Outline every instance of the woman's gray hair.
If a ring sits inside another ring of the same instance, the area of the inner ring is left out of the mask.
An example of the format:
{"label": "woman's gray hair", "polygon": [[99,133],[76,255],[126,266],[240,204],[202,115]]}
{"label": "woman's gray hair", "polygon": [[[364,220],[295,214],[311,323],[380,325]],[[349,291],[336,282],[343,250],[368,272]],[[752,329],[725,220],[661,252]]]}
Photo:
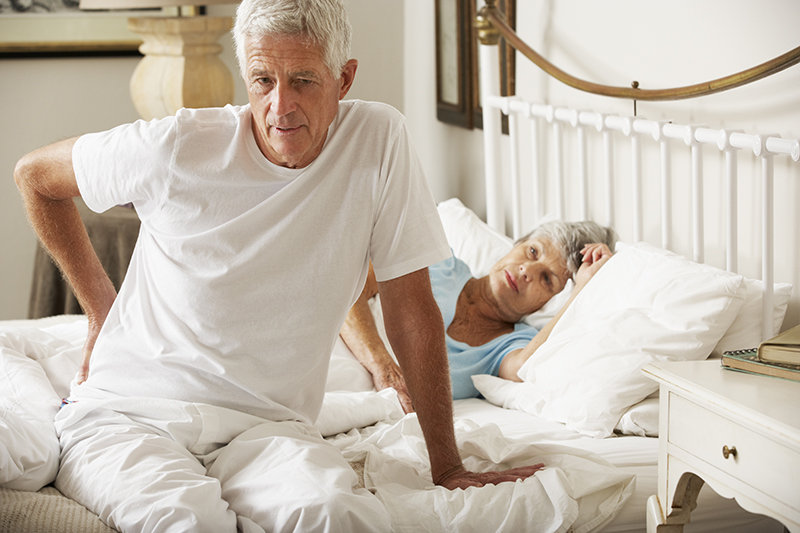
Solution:
{"label": "woman's gray hair", "polygon": [[323,50],[325,63],[334,78],[339,78],[345,64],[350,58],[351,28],[343,2],[339,0],[243,0],[237,8],[235,25],[233,31],[234,47],[241,74],[246,81],[246,65],[247,61],[245,44],[248,37],[260,38],[266,36],[293,36],[307,39],[309,45],[320,45]]}
{"label": "woman's gray hair", "polygon": [[516,244],[522,243],[532,238],[546,238],[559,249],[566,263],[568,269],[572,274],[576,274],[582,263],[581,251],[585,245],[595,243],[604,243],[613,251],[617,236],[612,228],[603,226],[591,221],[572,222],[552,221],[540,225],[527,235],[517,240]]}

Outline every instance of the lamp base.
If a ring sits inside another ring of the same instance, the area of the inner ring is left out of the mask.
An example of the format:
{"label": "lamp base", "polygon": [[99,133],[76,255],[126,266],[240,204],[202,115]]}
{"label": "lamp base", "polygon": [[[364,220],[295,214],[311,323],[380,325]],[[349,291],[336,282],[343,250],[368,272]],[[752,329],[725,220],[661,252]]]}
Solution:
{"label": "lamp base", "polygon": [[234,87],[232,74],[218,56],[223,47],[216,40],[231,29],[232,21],[230,17],[198,17],[151,17],[129,18],[128,29],[142,36],[143,42],[139,51],[145,56],[136,67],[130,83],[131,97],[140,116],[146,120],[173,115],[182,107],[194,108],[223,106],[233,101]]}

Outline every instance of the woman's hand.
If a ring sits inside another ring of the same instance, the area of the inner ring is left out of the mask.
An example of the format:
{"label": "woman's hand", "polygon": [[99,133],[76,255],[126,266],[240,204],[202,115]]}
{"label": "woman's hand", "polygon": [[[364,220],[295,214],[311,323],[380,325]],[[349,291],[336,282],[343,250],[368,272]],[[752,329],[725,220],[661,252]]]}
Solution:
{"label": "woman's hand", "polygon": [[606,244],[598,243],[593,243],[585,246],[581,252],[583,256],[583,261],[575,278],[576,288],[582,289],[589,281],[610,258],[613,254]]}
{"label": "woman's hand", "polygon": [[368,369],[371,373],[376,390],[382,390],[388,388],[393,388],[397,393],[399,401],[403,410],[407,414],[415,411],[414,410],[410,396],[400,368],[394,361],[390,358],[378,368],[374,367]]}

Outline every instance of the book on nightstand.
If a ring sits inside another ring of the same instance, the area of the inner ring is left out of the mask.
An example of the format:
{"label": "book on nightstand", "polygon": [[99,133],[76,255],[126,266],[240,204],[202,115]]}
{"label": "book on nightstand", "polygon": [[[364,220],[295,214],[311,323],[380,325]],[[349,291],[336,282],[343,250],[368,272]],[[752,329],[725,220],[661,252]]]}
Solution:
{"label": "book on nightstand", "polygon": [[754,349],[730,351],[724,352],[722,356],[721,363],[723,367],[734,370],[755,374],[764,375],[797,381],[800,381],[800,365],[795,365],[783,363],[769,363],[760,360],[758,356],[758,349]]}
{"label": "book on nightstand", "polygon": [[800,326],[796,326],[766,341],[762,342],[758,348],[758,356],[761,361],[772,363],[784,363],[794,365],[800,365]]}

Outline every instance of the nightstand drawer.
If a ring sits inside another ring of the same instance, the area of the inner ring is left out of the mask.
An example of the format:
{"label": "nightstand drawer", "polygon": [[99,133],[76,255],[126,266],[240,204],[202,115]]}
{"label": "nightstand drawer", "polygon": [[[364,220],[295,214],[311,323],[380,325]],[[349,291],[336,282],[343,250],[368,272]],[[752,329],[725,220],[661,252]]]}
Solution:
{"label": "nightstand drawer", "polygon": [[[680,448],[686,452],[764,493],[795,508],[800,506],[800,453],[718,414],[672,393],[669,396],[669,427],[668,442]],[[726,446],[728,451],[726,459],[724,450]]]}

